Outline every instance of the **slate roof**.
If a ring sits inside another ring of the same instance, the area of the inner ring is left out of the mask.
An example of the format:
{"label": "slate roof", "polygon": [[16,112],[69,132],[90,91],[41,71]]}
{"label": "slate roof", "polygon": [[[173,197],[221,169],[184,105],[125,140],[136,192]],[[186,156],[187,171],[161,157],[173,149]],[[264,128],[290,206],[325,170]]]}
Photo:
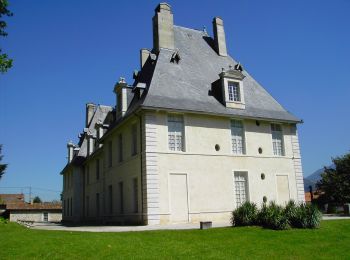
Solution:
{"label": "slate roof", "polygon": [[[103,105],[97,105],[96,111],[95,112],[89,124],[88,129],[89,133],[94,134],[95,136],[96,133],[95,126],[98,121],[104,122],[105,119],[109,112],[110,112],[114,109],[112,107]],[[79,145],[80,149],[77,156],[74,158],[81,157],[86,157],[87,153],[87,140],[88,139],[84,138]]]}
{"label": "slate roof", "polygon": [[160,108],[198,112],[221,115],[243,117],[268,119],[295,122],[299,122],[299,119],[287,111],[258,83],[245,71],[242,72],[246,76],[243,81],[245,101],[246,109],[241,109],[227,108],[215,97],[209,94],[212,88],[212,84],[220,78],[219,75],[224,67],[227,71],[230,65],[234,66],[237,62],[230,57],[225,57],[219,56],[213,48],[213,39],[208,36],[205,32],[177,26],[174,26],[175,48],[178,49],[181,59],[178,64],[169,62],[175,50],[161,49],[157,59],[152,78],[149,85],[148,92],[143,101],[141,106],[149,108]]}

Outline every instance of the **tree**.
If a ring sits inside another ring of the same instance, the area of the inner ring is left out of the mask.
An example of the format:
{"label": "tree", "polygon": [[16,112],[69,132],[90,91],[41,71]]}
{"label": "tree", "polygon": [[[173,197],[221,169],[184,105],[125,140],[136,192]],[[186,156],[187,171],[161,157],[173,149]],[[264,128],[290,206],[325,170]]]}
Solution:
{"label": "tree", "polygon": [[39,196],[35,196],[37,197],[34,197],[33,202],[34,203],[41,203],[42,202]]}
{"label": "tree", "polygon": [[332,160],[335,166],[334,168],[329,168],[325,167],[325,172],[320,176],[322,177],[320,181],[318,181],[316,185],[317,189],[321,191],[320,200],[330,204],[337,205],[342,205],[345,203],[350,203],[350,153],[334,158]]}
{"label": "tree", "polygon": [[[7,167],[7,164],[2,164],[0,163],[0,180],[3,174],[4,174]],[[2,150],[2,145],[0,145],[0,161],[1,163],[1,161],[3,157],[1,154]]]}
{"label": "tree", "polygon": [[[13,13],[7,9],[8,5],[8,1],[6,0],[0,0],[0,36],[6,37],[7,36],[7,32],[5,32],[5,27],[6,29],[7,24],[3,19],[4,16],[8,16],[9,17],[13,15]],[[8,58],[8,55],[4,53],[2,53],[2,49],[0,47],[0,72],[3,73],[7,72],[7,70],[11,68],[13,60]]]}

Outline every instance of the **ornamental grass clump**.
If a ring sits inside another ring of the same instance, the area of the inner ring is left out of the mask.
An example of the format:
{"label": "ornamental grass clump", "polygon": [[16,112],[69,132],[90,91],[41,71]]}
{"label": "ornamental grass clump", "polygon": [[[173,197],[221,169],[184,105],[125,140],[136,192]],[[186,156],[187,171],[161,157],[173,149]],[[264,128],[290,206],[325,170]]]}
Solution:
{"label": "ornamental grass clump", "polygon": [[235,210],[233,211],[232,224],[234,226],[246,226],[255,225],[256,223],[258,210],[256,204],[251,202],[245,202],[239,207]]}
{"label": "ornamental grass clump", "polygon": [[289,228],[289,222],[283,207],[278,205],[274,202],[270,202],[268,206],[264,204],[258,215],[258,223],[264,227],[266,228],[270,228],[276,230],[284,230]]}
{"label": "ornamental grass clump", "polygon": [[304,203],[299,205],[296,209],[294,216],[290,217],[290,222],[293,227],[300,228],[315,228],[319,227],[322,216],[321,212],[318,209],[315,205],[311,204],[306,204]]}

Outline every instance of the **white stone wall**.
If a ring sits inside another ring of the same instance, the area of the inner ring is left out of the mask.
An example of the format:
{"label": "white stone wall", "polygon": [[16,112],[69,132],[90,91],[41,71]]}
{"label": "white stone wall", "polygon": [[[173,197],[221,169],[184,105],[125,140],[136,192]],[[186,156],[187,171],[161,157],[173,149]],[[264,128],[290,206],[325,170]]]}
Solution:
{"label": "white stone wall", "polygon": [[48,222],[60,222],[62,219],[62,213],[60,212],[52,212],[46,211],[40,212],[42,211],[26,211],[22,210],[24,211],[11,211],[10,216],[10,221],[14,222],[19,221],[27,221],[42,222],[44,221],[43,212],[44,212],[48,212]]}
{"label": "white stone wall", "polygon": [[[233,155],[231,151],[231,139],[230,118],[213,117],[190,114],[184,114],[185,136],[185,152],[172,152],[168,150],[167,121],[167,113],[154,113],[156,120],[156,125],[157,140],[156,145],[153,149],[153,154],[158,159],[154,171],[158,171],[159,180],[160,202],[159,207],[160,223],[166,223],[171,222],[171,209],[169,193],[169,174],[187,174],[189,221],[196,222],[201,220],[230,221],[231,213],[235,206],[234,171],[248,171],[249,200],[261,205],[265,195],[269,201],[277,201],[276,175],[288,175],[290,199],[301,201],[299,175],[295,168],[295,136],[291,131],[291,124],[283,124],[285,156],[274,156],[273,152],[270,122],[261,121],[259,127],[254,120],[244,120],[246,151],[246,155]],[[220,151],[215,150],[215,144],[220,145]],[[265,179],[261,180],[261,173],[265,173]],[[259,147],[263,149],[263,154],[258,153]]]}
{"label": "white stone wall", "polygon": [[[86,175],[84,178],[84,215],[84,220],[91,221],[120,222],[133,222],[142,223],[142,201],[141,182],[140,126],[138,117],[132,117],[126,122],[112,133],[105,141],[102,151],[94,155],[86,162],[85,167],[89,166],[89,185],[86,181]],[[132,155],[132,127],[136,124],[137,131],[137,155]],[[135,212],[134,204],[135,198],[134,199],[133,184],[136,177],[138,184],[138,210]],[[123,144],[123,160],[119,162],[119,134],[122,134]],[[123,182],[123,197],[124,213],[120,212],[120,188],[119,183]],[[112,141],[112,166],[110,167],[108,163],[108,143]],[[96,180],[96,159],[100,159],[100,177]],[[97,206],[96,195],[99,192],[100,203],[100,211],[97,216],[96,204]],[[112,211],[110,205],[109,186],[112,185]],[[89,197],[89,205],[87,205],[87,197]]]}

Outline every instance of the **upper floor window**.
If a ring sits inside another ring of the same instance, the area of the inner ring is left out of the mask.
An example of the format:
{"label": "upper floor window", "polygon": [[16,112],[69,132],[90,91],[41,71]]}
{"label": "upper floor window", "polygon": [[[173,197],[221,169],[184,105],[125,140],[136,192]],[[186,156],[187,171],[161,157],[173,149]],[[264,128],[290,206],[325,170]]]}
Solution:
{"label": "upper floor window", "polygon": [[113,149],[112,145],[112,141],[109,141],[108,144],[108,167],[112,167],[112,161],[113,155],[112,157],[113,153],[112,155],[113,152],[112,147]]}
{"label": "upper floor window", "polygon": [[245,146],[244,133],[244,129],[242,121],[236,120],[232,120],[231,123],[231,130],[232,148],[232,152],[235,154],[245,154]]}
{"label": "upper floor window", "polygon": [[273,147],[273,151],[274,155],[280,156],[284,156],[284,148],[283,137],[282,128],[280,124],[271,124],[272,142]]}
{"label": "upper floor window", "polygon": [[89,179],[90,175],[89,170],[89,166],[86,166],[86,183],[87,185],[90,184],[90,177]]}
{"label": "upper floor window", "polygon": [[169,115],[168,118],[168,144],[169,150],[174,151],[182,151],[184,150],[184,146],[183,142],[184,138],[184,129],[183,116],[179,115]]}
{"label": "upper floor window", "polygon": [[100,176],[100,161],[98,158],[96,161],[96,180],[99,180]]}
{"label": "upper floor window", "polygon": [[118,137],[118,143],[119,151],[119,155],[118,159],[120,163],[121,162],[123,161],[123,139],[122,134],[119,134]]}
{"label": "upper floor window", "polygon": [[234,82],[230,81],[228,83],[228,87],[229,101],[241,102],[241,100],[240,87],[238,82]]}
{"label": "upper floor window", "polygon": [[132,124],[131,135],[132,139],[131,148],[131,153],[132,155],[136,155],[137,153],[137,127],[135,123],[133,126]]}

